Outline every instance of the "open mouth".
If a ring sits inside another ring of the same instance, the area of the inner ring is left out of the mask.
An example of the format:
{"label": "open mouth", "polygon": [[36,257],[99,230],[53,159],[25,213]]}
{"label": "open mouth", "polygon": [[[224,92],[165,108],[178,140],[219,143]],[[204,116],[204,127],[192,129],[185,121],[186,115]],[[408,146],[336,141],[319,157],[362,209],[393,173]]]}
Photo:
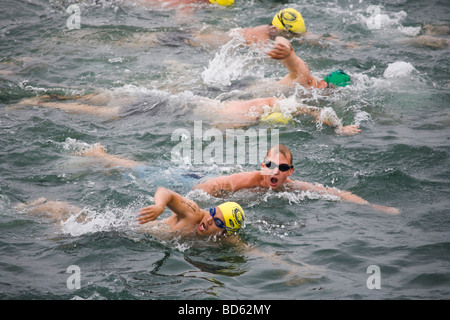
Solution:
{"label": "open mouth", "polygon": [[198,227],[199,231],[203,232],[206,231],[206,227],[205,223],[200,223]]}
{"label": "open mouth", "polygon": [[278,178],[274,177],[273,176],[270,180],[271,187],[272,186],[276,186],[276,185],[278,182]]}

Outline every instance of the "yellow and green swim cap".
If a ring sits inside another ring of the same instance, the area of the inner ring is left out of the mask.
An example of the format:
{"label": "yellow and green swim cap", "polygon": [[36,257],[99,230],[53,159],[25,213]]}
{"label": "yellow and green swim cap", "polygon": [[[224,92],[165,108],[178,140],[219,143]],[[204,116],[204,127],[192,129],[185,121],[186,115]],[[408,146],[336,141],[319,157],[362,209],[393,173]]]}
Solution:
{"label": "yellow and green swim cap", "polygon": [[228,234],[232,234],[238,231],[243,226],[245,218],[244,210],[242,209],[240,205],[235,202],[226,202],[218,206],[224,217],[224,220]]}
{"label": "yellow and green swim cap", "polygon": [[282,10],[275,15],[272,21],[272,25],[276,27],[277,29],[282,30],[286,30],[296,34],[307,32],[306,27],[303,19],[300,13],[296,10],[291,8],[287,8]]}
{"label": "yellow and green swim cap", "polygon": [[234,0],[209,0],[211,4],[217,4],[223,6],[230,6],[234,4]]}

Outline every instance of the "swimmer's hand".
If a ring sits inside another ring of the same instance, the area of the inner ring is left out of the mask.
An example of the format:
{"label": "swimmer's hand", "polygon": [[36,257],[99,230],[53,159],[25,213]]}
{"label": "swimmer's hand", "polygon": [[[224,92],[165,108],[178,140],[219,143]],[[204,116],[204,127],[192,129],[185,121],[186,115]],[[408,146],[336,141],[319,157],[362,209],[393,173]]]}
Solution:
{"label": "swimmer's hand", "polygon": [[139,224],[144,224],[148,222],[152,221],[158,218],[160,214],[164,211],[165,207],[166,206],[160,205],[151,205],[153,206],[146,207],[141,209],[138,215],[139,215],[137,219],[137,220]]}
{"label": "swimmer's hand", "polygon": [[400,214],[400,210],[398,208],[392,207],[383,206],[371,204],[370,206],[374,209],[378,211],[380,211],[386,214],[392,215],[396,215]]}
{"label": "swimmer's hand", "polygon": [[343,135],[353,135],[359,133],[361,133],[361,130],[359,129],[359,125],[349,125],[341,127],[337,129],[336,128],[336,133]]}
{"label": "swimmer's hand", "polygon": [[293,49],[292,45],[289,43],[276,42],[274,45],[273,49],[266,53],[273,59],[280,60],[282,60],[288,57]]}

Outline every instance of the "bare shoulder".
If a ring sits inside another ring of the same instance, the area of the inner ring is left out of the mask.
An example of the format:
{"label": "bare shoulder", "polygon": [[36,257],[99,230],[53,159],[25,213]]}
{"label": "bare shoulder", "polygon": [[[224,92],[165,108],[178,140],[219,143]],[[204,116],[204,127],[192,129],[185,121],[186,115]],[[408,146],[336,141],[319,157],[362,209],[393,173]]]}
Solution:
{"label": "bare shoulder", "polygon": [[245,39],[247,43],[248,44],[266,41],[270,39],[268,26],[264,25],[253,27],[242,29],[241,32]]}
{"label": "bare shoulder", "polygon": [[285,183],[285,187],[292,190],[296,190],[305,191],[310,190],[312,189],[314,185],[310,183],[298,180],[295,180],[287,179]]}
{"label": "bare shoulder", "polygon": [[229,176],[229,177],[231,181],[236,183],[248,185],[248,187],[252,187],[259,182],[261,176],[261,172],[259,171],[253,171],[249,172],[242,172],[233,174]]}

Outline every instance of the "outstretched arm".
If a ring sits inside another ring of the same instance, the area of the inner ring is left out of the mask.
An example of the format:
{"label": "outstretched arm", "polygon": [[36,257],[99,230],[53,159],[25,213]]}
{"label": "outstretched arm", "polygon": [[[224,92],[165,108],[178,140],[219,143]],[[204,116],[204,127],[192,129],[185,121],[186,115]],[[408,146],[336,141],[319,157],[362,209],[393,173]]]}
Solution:
{"label": "outstretched arm", "polygon": [[307,32],[300,37],[293,40],[300,44],[305,43],[322,47],[328,47],[331,42],[342,46],[348,49],[356,49],[362,46],[354,42],[345,42],[341,40],[335,35],[331,34],[323,35],[318,35]]}
{"label": "outstretched arm", "polygon": [[235,192],[241,189],[248,188],[253,188],[259,185],[258,180],[259,174],[258,170],[254,172],[243,172],[225,176],[221,176],[207,179],[198,184],[193,187],[195,189],[200,189],[209,194],[213,196],[218,197],[222,196],[227,193],[231,192]]}
{"label": "outstretched arm", "polygon": [[342,121],[338,117],[335,112],[331,107],[320,108],[307,106],[298,106],[295,115],[302,114],[309,114],[315,117],[317,122],[321,125],[324,124],[332,128],[337,134],[346,135],[352,135],[361,132],[358,125],[351,125],[343,126]]}
{"label": "outstretched arm", "polygon": [[86,157],[91,157],[95,158],[104,163],[106,167],[113,167],[134,168],[144,164],[143,163],[113,155],[107,153],[104,147],[98,143],[96,143],[91,147],[72,154],[74,155]]}
{"label": "outstretched arm", "polygon": [[184,197],[177,193],[173,191],[166,188],[161,187],[157,189],[157,190],[154,196],[154,205],[149,206],[141,209],[139,213],[138,222],[139,224],[143,224],[154,220],[158,218],[167,206],[173,213],[178,215],[182,217],[185,217],[190,214],[197,214],[200,210],[197,204],[193,201]]}
{"label": "outstretched arm", "polygon": [[330,194],[336,196],[340,198],[344,201],[359,204],[369,205],[376,210],[381,211],[387,214],[397,215],[401,212],[396,208],[377,205],[371,204],[366,200],[348,191],[343,191],[333,187],[333,188],[326,187],[318,184],[313,184],[306,182],[296,180],[289,182],[288,187],[295,190],[309,191]]}
{"label": "outstretched arm", "polygon": [[220,176],[222,177],[210,178],[194,186],[193,189],[199,189],[215,197],[219,197],[224,195],[224,194],[229,192],[233,192],[233,187],[231,182],[228,176]]}

